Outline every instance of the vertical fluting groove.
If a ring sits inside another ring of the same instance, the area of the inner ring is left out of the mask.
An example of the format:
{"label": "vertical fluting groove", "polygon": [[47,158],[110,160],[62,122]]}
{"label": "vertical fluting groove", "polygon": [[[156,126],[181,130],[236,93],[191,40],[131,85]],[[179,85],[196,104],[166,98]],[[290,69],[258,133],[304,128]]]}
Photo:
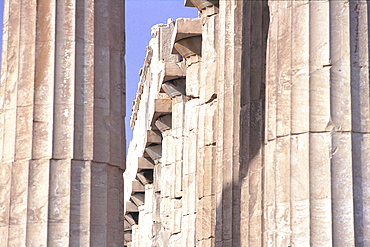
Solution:
{"label": "vertical fluting groove", "polygon": [[35,77],[34,100],[34,106],[33,141],[32,160],[49,159],[52,157],[53,120],[54,89],[55,57],[55,35],[56,13],[56,5],[55,1],[44,0],[38,1],[37,8],[37,19],[36,52]]}
{"label": "vertical fluting groove", "polygon": [[355,241],[356,246],[368,246],[370,242],[370,233],[369,229],[370,227],[370,212],[369,199],[370,195],[369,177],[368,175],[370,171],[369,165],[370,155],[370,134],[353,133],[352,139],[353,149],[353,177],[354,183],[353,187],[354,193],[354,199]]}
{"label": "vertical fluting groove", "polygon": [[331,178],[330,161],[331,141],[330,128],[331,124],[330,113],[330,65],[329,12],[329,1],[310,1],[309,18],[309,46],[310,84],[309,91],[310,117],[309,121],[310,127],[309,148],[310,174],[309,178],[310,184],[310,241],[312,246],[332,246],[332,240],[331,200]]}
{"label": "vertical fluting groove", "polygon": [[276,151],[275,155],[276,161],[276,206],[276,224],[279,231],[277,232],[276,241],[277,246],[289,246],[291,239],[291,225],[290,188],[290,151],[291,113],[291,72],[290,68],[291,64],[291,2],[287,1],[282,1],[278,2],[279,8],[278,12],[279,18],[277,43],[278,49],[277,57],[278,61],[278,69],[277,86],[277,130]]}
{"label": "vertical fluting groove", "polygon": [[32,159],[29,165],[29,179],[28,190],[29,188],[27,207],[27,228],[26,245],[46,246],[47,242],[48,206],[50,157],[52,157],[53,114],[54,82],[55,32],[55,1],[37,1],[36,18],[35,71],[35,79],[33,95],[34,102],[33,107],[32,150]]}
{"label": "vertical fluting groove", "polygon": [[76,7],[76,67],[75,71],[76,76],[75,95],[75,104],[74,108],[75,112],[74,121],[75,126],[74,131],[74,153],[73,158],[80,160],[92,160],[93,144],[93,133],[94,87],[94,23],[94,0],[86,0],[77,2]]}
{"label": "vertical fluting groove", "polygon": [[291,56],[290,52],[291,48],[291,1],[279,1],[278,5],[279,7],[278,13],[279,17],[278,32],[278,70],[279,74],[276,83],[278,84],[277,89],[277,134],[277,138],[284,136],[289,135],[291,131],[291,112],[287,109],[291,109],[291,72],[290,68],[291,64]]}
{"label": "vertical fluting groove", "polygon": [[100,143],[99,148],[94,148],[93,157],[94,161],[108,163],[110,154],[109,149],[110,145],[109,140],[110,101],[109,97],[110,89],[110,74],[111,72],[109,68],[110,64],[110,40],[109,23],[109,1],[103,2],[96,2],[94,10],[95,13],[94,18],[94,31],[95,29],[94,38],[95,42],[94,49],[94,60],[95,58],[94,77],[95,82],[94,89],[94,143]]}
{"label": "vertical fluting groove", "polygon": [[369,10],[370,6],[367,1],[361,0],[350,1],[350,29],[351,69],[351,93],[352,131],[357,132],[366,133],[370,132],[370,120],[369,116],[370,106],[369,89],[369,80],[368,82],[369,74],[369,49],[368,42],[370,33],[368,29],[369,20]]}
{"label": "vertical fluting groove", "polygon": [[[2,35],[2,49],[1,54],[3,59],[1,61],[1,78],[0,91],[3,95],[5,87],[5,79],[7,75],[7,61],[8,60],[4,58],[7,58],[9,30],[9,9],[10,5],[9,0],[4,0],[3,4],[4,4],[3,20]],[[0,97],[0,107],[1,105],[0,113],[2,114],[4,111],[3,107],[4,105],[4,97]],[[2,142],[3,138],[3,133],[2,131],[0,137],[1,142],[0,142],[3,146]],[[3,125],[0,125],[1,126],[1,130],[3,129]],[[1,145],[1,147],[0,151],[2,152],[2,147]],[[2,159],[2,155],[1,154],[0,159]]]}
{"label": "vertical fluting groove", "polygon": [[[238,25],[243,19],[243,1],[232,1],[231,9],[233,10],[232,15],[232,30],[229,35],[233,38],[231,44],[233,47],[233,64],[231,64],[232,78],[233,83],[231,83],[232,87],[232,104],[233,120],[232,131],[233,129],[232,138],[232,164],[233,168],[232,175],[232,198],[233,202],[232,227],[232,244],[235,246],[240,246],[240,214],[241,208],[240,201],[240,162],[239,157],[240,135],[240,119],[241,103],[240,97],[241,87],[241,79],[242,37],[242,25]],[[232,36],[231,33],[235,33]]]}
{"label": "vertical fluting groove", "polygon": [[76,1],[76,39],[75,84],[74,127],[74,138],[73,157],[71,171],[71,196],[70,229],[70,245],[75,246],[89,246],[90,241],[91,195],[91,164],[93,149],[93,123],[94,91],[94,1],[92,0]]}
{"label": "vertical fluting groove", "polygon": [[[216,246],[222,246],[224,238],[224,213],[224,188],[224,182],[224,178],[225,172],[222,170],[226,169],[223,167],[224,153],[222,152],[224,144],[223,136],[224,132],[219,130],[217,137],[217,163],[216,176],[218,181],[219,181],[216,185],[216,201],[217,205],[216,214],[216,230],[215,234]],[[223,131],[224,125],[224,119],[223,121],[224,110],[222,106],[225,100],[223,84],[224,84],[224,76],[220,69],[219,71],[218,80],[217,86],[218,85],[217,91],[220,92],[218,96],[218,100],[219,104],[217,111],[218,115],[218,129]],[[220,23],[219,25],[220,29],[220,33],[219,38],[217,41],[217,47],[224,47],[225,41],[221,38],[226,36],[226,32],[224,20],[225,18],[225,11],[220,11],[219,16]],[[221,58],[225,56],[225,50],[219,48],[218,55],[219,53],[218,64],[219,68],[224,68],[224,62]],[[226,6],[226,1],[220,1],[220,9],[224,9]]]}
{"label": "vertical fluting groove", "polygon": [[262,34],[261,39],[262,47],[261,54],[262,58],[260,61],[261,71],[262,69],[261,77],[262,79],[258,88],[260,92],[258,99],[258,104],[260,111],[258,111],[259,117],[260,117],[259,122],[258,148],[260,151],[262,165],[261,163],[261,202],[262,206],[261,219],[261,244],[266,245],[264,237],[265,224],[263,212],[267,209],[266,208],[264,203],[265,199],[265,193],[266,189],[265,184],[266,179],[264,170],[266,166],[265,159],[265,145],[266,131],[265,133],[266,125],[266,88],[267,82],[266,65],[268,45],[267,40],[270,27],[270,11],[269,6],[267,0],[262,3]]}
{"label": "vertical fluting groove", "polygon": [[9,162],[10,166],[10,187],[9,194],[10,198],[9,211],[8,240],[7,244],[10,246],[24,245],[24,232],[22,228],[22,208],[23,197],[26,192],[24,188],[24,183],[18,184],[24,177],[17,172],[21,172],[20,165],[15,158],[16,149],[15,148],[16,143],[17,119],[16,113],[17,113],[18,86],[20,57],[20,46],[21,32],[20,28],[21,20],[21,1],[11,1],[10,6],[11,12],[9,12],[9,29],[8,52],[7,57],[8,63],[7,82],[5,86],[4,105],[5,112],[4,133],[4,139],[3,162]]}
{"label": "vertical fluting groove", "polygon": [[291,102],[291,155],[290,159],[291,169],[291,182],[290,186],[291,206],[291,246],[310,246],[309,220],[310,216],[309,207],[309,111],[309,13],[309,1],[292,1],[292,14],[291,23],[292,27],[291,48],[291,83],[292,87]]}
{"label": "vertical fluting groove", "polygon": [[94,58],[95,62],[94,73],[94,104],[93,143],[99,143],[99,147],[94,146],[93,155],[93,162],[91,165],[91,179],[92,183],[91,190],[91,214],[90,229],[91,233],[90,238],[90,242],[97,246],[105,246],[107,237],[107,210],[108,206],[107,183],[107,172],[110,152],[109,148],[110,146],[109,141],[110,115],[109,117],[110,107],[109,95],[110,91],[110,51],[109,46],[111,37],[109,35],[109,1],[102,1],[100,2],[95,2],[94,11]]}
{"label": "vertical fluting groove", "polygon": [[[242,25],[237,25],[242,22],[243,12],[243,1],[232,1],[231,10],[232,10],[230,18],[232,20],[230,33],[228,35],[232,38],[231,43],[233,47],[232,54],[232,59],[228,61],[233,61],[230,65],[230,71],[232,71],[231,80],[225,83],[230,83],[231,88],[230,95],[232,99],[232,107],[231,105],[232,112],[229,116],[233,118],[232,123],[231,143],[232,147],[231,153],[232,175],[232,228],[232,245],[236,246],[240,246],[240,213],[241,209],[240,200],[240,162],[239,158],[240,124],[241,99],[240,101],[241,83],[241,62],[242,54],[241,56],[242,48]],[[228,120],[225,121],[229,123]]]}
{"label": "vertical fluting groove", "polygon": [[267,47],[266,80],[266,110],[265,153],[264,162],[265,166],[264,173],[264,232],[264,244],[267,246],[276,246],[276,234],[277,230],[276,221],[276,174],[275,164],[276,132],[277,108],[276,104],[277,98],[277,87],[276,80],[278,73],[277,67],[278,49],[277,43],[279,15],[278,14],[278,2],[273,1],[269,1],[270,17],[270,26],[268,34]]}
{"label": "vertical fluting groove", "polygon": [[330,23],[329,19],[329,0],[317,2],[315,1],[310,1],[309,32],[309,46],[310,52],[309,56],[310,60],[310,86],[309,90],[310,96],[310,131],[315,132],[330,131],[331,124],[330,113],[330,69],[331,65],[330,60],[330,50],[329,27]]}
{"label": "vertical fluting groove", "polygon": [[11,199],[9,233],[9,239],[8,244],[11,246],[26,245],[27,208],[28,182],[29,162],[31,158],[32,144],[32,126],[33,104],[34,72],[35,50],[35,39],[36,5],[30,1],[29,2],[19,2],[19,27],[18,50],[17,54],[18,58],[18,68],[16,84],[16,107],[15,116],[16,120],[15,124],[14,143],[14,162],[12,166],[11,185]]}
{"label": "vertical fluting groove", "polygon": [[110,50],[109,65],[110,65],[109,70],[109,93],[110,118],[109,139],[109,164],[119,167],[123,167],[122,163],[124,146],[122,142],[123,138],[121,134],[124,127],[123,125],[122,118],[123,114],[121,106],[122,106],[123,84],[124,72],[123,68],[124,64],[123,61],[124,53],[123,55],[124,47],[123,48],[124,40],[124,31],[112,31],[115,30],[124,30],[123,26],[124,24],[124,18],[122,12],[124,7],[123,5],[123,1],[110,1],[109,9],[109,25],[108,27],[110,31],[109,35],[110,39],[109,50]]}
{"label": "vertical fluting groove", "polygon": [[114,200],[114,198],[120,198],[123,191],[121,177],[124,164],[124,139],[122,136],[124,126],[122,121],[124,114],[122,108],[124,70],[123,68],[124,64],[123,59],[124,51],[123,47],[124,39],[123,1],[115,1],[111,0],[103,2],[96,1],[94,8],[94,83],[93,141],[94,143],[93,156],[93,161],[91,169],[92,186],[91,191],[92,202],[90,227],[91,231],[90,242],[97,246],[101,244],[108,245],[122,245],[123,218],[114,216],[123,214],[123,204],[120,200]]}
{"label": "vertical fluting groove", "polygon": [[309,1],[292,1],[292,17],[291,21],[292,29],[292,36],[291,49],[292,55],[291,65],[292,87],[291,104],[292,108],[291,117],[291,133],[294,134],[307,133],[309,130],[309,55]]}
{"label": "vertical fluting groove", "polygon": [[108,205],[107,210],[109,213],[107,218],[108,222],[107,227],[107,246],[116,245],[120,246],[123,245],[123,217],[119,217],[123,215],[123,184],[122,177],[124,162],[125,139],[122,135],[124,132],[124,110],[122,109],[124,90],[124,30],[124,1],[110,1],[109,9],[109,18],[110,42],[109,46],[110,52],[110,75],[109,79],[110,83],[109,106],[110,106],[109,151],[108,183],[107,184],[108,195],[107,200]]}
{"label": "vertical fluting groove", "polygon": [[90,212],[91,192],[91,161],[77,161],[73,160],[71,170],[71,202],[70,211],[70,244],[73,246],[89,246],[90,238],[90,220],[91,216]]}
{"label": "vertical fluting groove", "polygon": [[277,85],[275,84],[276,78],[278,74],[277,69],[277,59],[278,51],[277,47],[278,25],[279,21],[278,8],[277,2],[269,2],[270,15],[271,23],[268,35],[268,41],[267,39],[268,47],[268,59],[266,64],[267,78],[266,95],[269,100],[266,102],[267,107],[266,112],[267,117],[266,120],[266,139],[267,143],[271,140],[276,139],[276,120],[277,111],[276,102],[277,98],[276,89]]}
{"label": "vertical fluting groove", "polygon": [[[20,46],[19,55],[20,57],[18,83],[17,108],[17,125],[15,145],[15,160],[30,160],[32,155],[33,106],[34,86],[35,72],[34,74],[35,66],[35,51],[36,29],[36,2],[32,1],[24,2],[22,1],[20,19],[21,17],[20,28]],[[24,169],[28,171],[28,167]]]}
{"label": "vertical fluting groove", "polygon": [[[232,102],[233,102],[231,85],[226,84],[231,81],[230,74],[228,73],[233,66],[227,63],[230,55],[233,54],[232,48],[228,42],[227,36],[231,30],[230,23],[231,19],[230,18],[232,9],[231,6],[232,1],[226,2],[226,6],[224,16],[225,19],[223,24],[224,26],[225,33],[222,39],[223,47],[225,47],[225,51],[221,56],[223,66],[225,69],[222,73],[221,77],[224,81],[220,84],[223,86],[224,97],[221,105],[223,114],[222,121],[224,122],[222,131],[223,147],[223,156],[222,161],[224,169],[222,183],[223,188],[222,199],[222,226],[223,230],[222,233],[223,245],[232,245],[232,213],[233,209],[232,204],[233,200],[232,193],[233,180],[232,175],[233,170],[232,157],[232,143],[230,143],[230,137],[232,134],[232,129],[227,126],[233,126],[232,118],[230,120],[230,115],[226,115],[225,112],[233,112]],[[231,95],[231,99],[227,97]]]}
{"label": "vertical fluting groove", "polygon": [[54,103],[54,124],[53,147],[53,159],[71,159],[73,155],[74,104],[74,93],[75,87],[74,83],[75,79],[75,17],[75,3],[71,0],[56,1],[56,40],[55,63],[55,80]]}
{"label": "vertical fluting groove", "polygon": [[29,194],[28,192],[27,213],[27,227],[26,242],[26,246],[47,246],[47,232],[48,210],[48,202],[49,180],[49,174],[50,160],[46,159],[40,160],[31,160],[29,166],[29,182],[28,186]]}
{"label": "vertical fluting groove", "polygon": [[[247,198],[250,201],[246,204],[241,204],[239,210],[243,210],[244,207],[248,207],[249,224],[248,246],[263,246],[263,229],[262,210],[263,176],[262,172],[263,162],[263,139],[264,113],[263,104],[265,72],[264,64],[265,54],[265,20],[266,16],[264,3],[261,1],[252,1],[250,4],[250,35],[249,33],[250,40],[249,67],[250,73],[247,81],[248,85],[248,91],[242,91],[245,95],[241,95],[239,90],[234,94],[240,96],[241,102],[246,101],[247,105],[246,109],[248,112],[248,129],[240,129],[241,135],[248,135],[249,143],[247,147],[248,159],[247,164],[243,164],[247,170],[247,178],[239,177],[248,181],[249,185]],[[242,83],[247,83],[242,79]],[[238,24],[240,21],[236,21]],[[235,244],[241,244],[237,242]]]}
{"label": "vertical fluting groove", "polygon": [[92,162],[91,167],[91,209],[90,232],[90,242],[94,246],[105,246],[106,242],[105,242],[107,235],[107,180],[106,165],[100,163]]}
{"label": "vertical fluting groove", "polygon": [[119,216],[123,216],[123,185],[122,176],[124,164],[124,152],[125,148],[122,143],[123,139],[124,128],[122,119],[124,119],[122,109],[123,81],[123,68],[124,34],[123,29],[124,21],[123,10],[124,8],[123,1],[110,1],[108,8],[109,14],[108,18],[109,22],[108,26],[110,39],[109,48],[110,52],[109,55],[109,101],[109,156],[107,174],[107,212],[109,212],[107,216],[107,233],[106,246],[116,245],[123,246],[123,218]]}
{"label": "vertical fluting groove", "polygon": [[249,192],[250,188],[248,172],[249,172],[248,165],[250,154],[249,156],[250,136],[248,132],[250,128],[250,105],[251,69],[250,56],[251,52],[252,10],[252,2],[248,1],[243,3],[242,8],[242,22],[245,23],[242,27],[242,40],[243,48],[241,52],[241,62],[244,69],[241,70],[240,100],[240,105],[241,109],[240,114],[240,129],[246,131],[240,133],[240,150],[239,148],[240,162],[239,186],[240,194],[240,220],[239,227],[244,230],[239,232],[239,242],[240,246],[248,246],[249,238],[249,224],[250,220],[249,213]]}
{"label": "vertical fluting groove", "polygon": [[48,227],[48,245],[54,245],[65,246],[69,245],[70,213],[70,204],[71,160],[73,156],[74,112],[75,69],[75,24],[76,18],[75,11],[75,2],[71,0],[56,1],[56,4],[55,67],[54,101],[53,130],[53,144],[52,159],[50,165],[50,173]]}
{"label": "vertical fluting groove", "polygon": [[8,8],[12,10],[9,14],[8,24],[9,23],[7,49],[7,58],[3,58],[7,60],[7,70],[5,87],[4,94],[4,100],[3,107],[5,116],[4,127],[4,140],[3,154],[3,162],[13,162],[15,158],[15,144],[16,122],[16,115],[17,93],[17,84],[19,69],[19,58],[18,54],[19,50],[20,28],[20,5],[19,1],[12,1]]}
{"label": "vertical fluting groove", "polygon": [[[0,235],[0,244],[4,246],[8,246],[8,239],[9,217],[10,195],[10,188],[11,166],[10,162],[4,162],[4,156],[5,136],[5,116],[6,112],[5,107],[5,98],[0,96],[0,159],[1,163],[0,172]],[[10,1],[4,0],[4,6],[3,33],[2,54],[1,69],[1,73],[0,94],[3,95],[5,94],[6,84],[6,80],[8,73],[8,48],[9,26],[9,15]]]}
{"label": "vertical fluting groove", "polygon": [[353,192],[352,187],[352,155],[351,132],[346,132],[352,130],[351,122],[351,80],[350,76],[351,72],[350,61],[350,12],[349,1],[330,1],[330,57],[332,65],[330,72],[331,87],[330,88],[331,116],[334,127],[332,134],[332,154],[331,163],[332,195],[333,229],[333,244],[337,245],[354,246]]}
{"label": "vertical fluting groove", "polygon": [[[234,149],[233,134],[235,122],[234,121],[234,113],[235,109],[234,105],[235,101],[234,94],[234,87],[238,86],[231,83],[235,77],[234,76],[235,71],[234,70],[235,46],[233,45],[234,37],[234,10],[235,1],[226,1],[224,2],[219,2],[224,6],[219,8],[225,9],[220,13],[221,25],[221,29],[224,32],[220,36],[221,47],[223,48],[220,53],[220,68],[224,68],[224,70],[220,70],[220,74],[219,78],[221,87],[222,97],[220,100],[220,106],[222,114],[220,119],[222,123],[221,127],[222,131],[222,160],[219,161],[223,164],[222,183],[222,204],[217,206],[222,207],[222,244],[225,246],[231,246],[233,243],[233,232],[234,214],[235,207],[233,205],[233,191],[238,185],[236,180],[234,182],[235,168],[233,153]],[[232,114],[224,114],[227,112]],[[231,128],[228,126],[234,126]]]}
{"label": "vertical fluting groove", "polygon": [[[220,152],[223,148],[222,131],[218,131],[217,135],[216,152],[216,169],[215,178],[217,179],[218,183],[215,184],[216,211],[216,219],[215,236],[215,240],[216,246],[222,246],[222,182],[222,157],[222,153]],[[222,90],[221,83],[217,83],[217,92],[220,92],[217,97],[218,97],[218,107],[216,111],[217,116],[218,120],[217,125],[218,129],[221,130],[223,125],[222,116],[222,112],[221,105],[224,100],[224,97],[220,90]],[[216,49],[222,44],[220,37],[222,36],[223,32],[221,19],[223,14],[220,11],[219,16],[219,20],[220,34],[216,42]],[[217,66],[219,67],[223,64],[218,57],[218,62]],[[222,50],[218,50],[219,57],[221,57],[223,53]],[[224,3],[220,2],[220,9],[223,4]],[[219,76],[220,72],[218,71]]]}
{"label": "vertical fluting groove", "polygon": [[350,2],[350,22],[351,64],[351,100],[352,122],[352,131],[356,132],[352,134],[352,147],[353,153],[352,157],[353,169],[354,218],[354,222],[355,242],[356,246],[366,246],[370,244],[370,202],[369,198],[370,194],[370,186],[368,174],[369,174],[370,146],[369,134],[370,130],[369,91],[369,37],[370,33],[368,29],[369,21],[369,11],[370,7],[367,1],[360,0]]}
{"label": "vertical fluting groove", "polygon": [[111,245],[122,246],[123,244],[123,228],[124,230],[123,221],[123,178],[122,180],[123,175],[123,171],[120,167],[109,166],[108,173],[108,199],[107,201],[108,205],[107,209],[108,213],[108,234],[106,242],[106,246],[113,246]]}

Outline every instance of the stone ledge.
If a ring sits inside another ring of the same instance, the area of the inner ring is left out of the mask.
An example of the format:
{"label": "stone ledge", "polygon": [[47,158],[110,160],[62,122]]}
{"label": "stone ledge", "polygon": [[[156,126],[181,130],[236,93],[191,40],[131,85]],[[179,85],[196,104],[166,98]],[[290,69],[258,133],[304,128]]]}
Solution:
{"label": "stone ledge", "polygon": [[162,83],[163,82],[186,77],[186,66],[184,62],[175,63],[173,62],[168,62],[164,64],[164,75]]}
{"label": "stone ledge", "polygon": [[152,117],[151,124],[152,130],[157,130],[157,128],[155,124],[156,120],[161,116],[171,114],[172,112],[172,100],[170,99],[155,99],[155,103],[154,101],[155,106],[154,113]]}
{"label": "stone ledge", "polygon": [[185,0],[184,2],[184,6],[189,7],[197,7],[199,11],[205,8],[212,6],[217,5],[219,4],[219,0]]}
{"label": "stone ledge", "polygon": [[198,18],[180,18],[176,20],[176,22],[173,34],[171,39],[172,49],[172,54],[181,54],[177,51],[174,44],[181,40],[200,36],[202,35],[202,19]]}

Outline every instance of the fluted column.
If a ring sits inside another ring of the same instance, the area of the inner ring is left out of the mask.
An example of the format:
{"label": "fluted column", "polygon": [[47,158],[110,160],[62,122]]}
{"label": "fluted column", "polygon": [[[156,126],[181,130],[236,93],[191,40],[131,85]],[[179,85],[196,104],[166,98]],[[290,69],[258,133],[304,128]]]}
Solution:
{"label": "fluted column", "polygon": [[123,244],[123,202],[122,173],[124,166],[124,128],[123,123],[124,109],[123,58],[124,26],[122,1],[106,1],[102,3],[93,0],[75,1],[70,0],[52,1],[12,1],[4,1],[4,32],[2,74],[0,90],[0,151],[1,155],[0,180],[1,205],[0,210],[0,246],[7,246],[69,246],[107,246]]}
{"label": "fluted column", "polygon": [[219,67],[217,82],[217,97],[218,105],[217,114],[218,121],[217,127],[219,131],[217,132],[216,155],[216,172],[215,176],[217,180],[214,188],[216,200],[216,217],[215,238],[216,246],[228,246],[239,245],[239,233],[236,229],[240,227],[239,223],[240,215],[240,208],[238,204],[240,195],[239,184],[239,156],[235,155],[239,149],[239,127],[240,98],[241,70],[240,66],[241,60],[241,48],[240,46],[242,34],[237,22],[241,20],[243,1],[220,1],[219,4],[220,11],[218,15],[219,21],[219,32],[216,47],[218,47],[218,69]]}
{"label": "fluted column", "polygon": [[370,181],[369,177],[370,167],[370,106],[369,73],[369,24],[370,16],[369,3],[366,1],[351,2],[350,7],[350,17],[351,21],[350,26],[350,41],[351,59],[350,63],[351,69],[351,100],[352,122],[352,134],[351,138],[352,144],[352,160],[354,211],[354,226],[355,242],[356,246],[366,246],[370,244]]}
{"label": "fluted column", "polygon": [[369,225],[368,206],[368,197],[369,191],[367,174],[369,167],[369,146],[368,142],[370,113],[369,114],[368,39],[368,1],[269,1],[270,11],[270,25],[267,62],[266,147],[265,161],[266,165],[264,186],[266,194],[264,205],[271,213],[265,212],[264,227],[266,246],[279,246],[283,245],[302,246],[308,245],[319,246],[361,246],[369,243],[368,229]]}

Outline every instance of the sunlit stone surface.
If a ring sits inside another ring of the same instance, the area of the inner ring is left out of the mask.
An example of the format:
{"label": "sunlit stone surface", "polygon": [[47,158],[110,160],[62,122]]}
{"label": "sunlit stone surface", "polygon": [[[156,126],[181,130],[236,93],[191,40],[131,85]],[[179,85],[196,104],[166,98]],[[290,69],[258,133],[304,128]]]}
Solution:
{"label": "sunlit stone surface", "polygon": [[[135,211],[126,207],[127,227],[125,237],[129,246],[366,246],[370,244],[369,188],[370,151],[369,58],[368,41],[369,5],[367,1],[225,1],[185,0],[185,6],[198,7],[200,19],[179,19],[173,24],[155,27],[143,68],[131,120],[134,136],[129,149],[127,168],[125,175],[125,200],[135,202],[140,193],[131,189],[132,180],[144,186],[145,202],[138,204]],[[147,131],[160,129],[162,139],[160,143],[152,143]],[[172,101],[172,108],[165,111],[156,105],[163,98]],[[183,75],[167,69],[169,62],[185,70]],[[166,61],[172,57],[166,50],[182,56],[182,60]],[[151,162],[152,168],[142,171],[143,161]],[[171,77],[171,73],[177,74],[178,79]],[[169,29],[173,30],[171,35],[167,35]]]}
{"label": "sunlit stone surface", "polygon": [[248,1],[186,0],[184,5],[199,8],[199,19],[182,18],[152,27],[152,36],[142,70],[131,118],[133,136],[125,165],[124,106],[124,8],[122,0],[93,1],[49,0],[29,1],[5,0],[3,51],[0,95],[0,246],[177,246],[370,246],[370,123],[369,64],[369,3],[363,0],[351,1]]}
{"label": "sunlit stone surface", "polygon": [[123,186],[122,175],[125,164],[125,142],[123,118],[124,114],[124,67],[123,54],[124,30],[123,1],[104,1],[84,0],[80,1],[60,0],[23,1],[5,0],[2,72],[0,93],[0,246],[123,246]]}

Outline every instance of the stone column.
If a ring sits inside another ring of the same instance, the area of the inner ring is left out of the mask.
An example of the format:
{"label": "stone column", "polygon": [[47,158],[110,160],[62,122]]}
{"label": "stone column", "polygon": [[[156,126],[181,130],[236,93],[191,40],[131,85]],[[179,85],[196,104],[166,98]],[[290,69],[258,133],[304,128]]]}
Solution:
{"label": "stone column", "polygon": [[304,246],[308,245],[319,246],[363,246],[369,243],[368,185],[369,153],[369,79],[368,22],[368,1],[269,1],[270,11],[270,24],[267,63],[266,145],[264,178],[265,198],[264,239],[267,246]]}
{"label": "stone column", "polygon": [[216,221],[215,238],[216,246],[239,246],[239,239],[238,235],[240,231],[236,230],[239,226],[240,213],[239,200],[240,195],[238,186],[239,182],[239,158],[238,154],[239,146],[240,87],[241,79],[240,75],[241,49],[240,45],[242,34],[237,23],[241,21],[242,5],[243,1],[219,1],[219,31],[216,42],[219,69],[215,83],[217,86],[217,99],[218,103],[217,116],[218,120],[217,125],[216,162],[215,177],[217,182],[215,187],[216,203]]}
{"label": "stone column", "polygon": [[123,244],[123,199],[122,172],[124,167],[125,143],[123,119],[124,113],[124,63],[123,59],[124,25],[123,13],[124,7],[122,1],[112,1],[96,2],[92,0],[76,1],[65,0],[57,1],[12,1],[4,1],[4,33],[2,71],[0,90],[0,152],[1,156],[0,179],[1,206],[0,211],[0,246],[47,246],[107,246]]}

